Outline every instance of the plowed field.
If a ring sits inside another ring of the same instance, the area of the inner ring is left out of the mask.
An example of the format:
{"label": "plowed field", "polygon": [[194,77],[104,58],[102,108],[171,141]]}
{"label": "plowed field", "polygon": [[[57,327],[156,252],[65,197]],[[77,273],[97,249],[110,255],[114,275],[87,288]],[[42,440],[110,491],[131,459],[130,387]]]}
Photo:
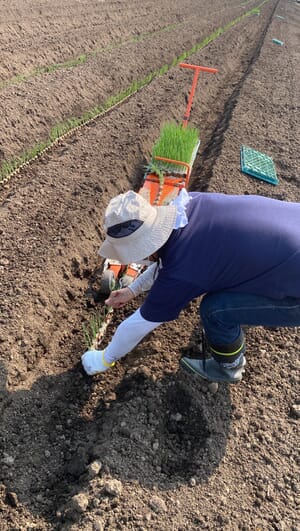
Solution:
{"label": "plowed field", "polygon": [[[201,73],[191,114],[191,123],[200,130],[201,143],[190,183],[190,190],[245,194],[252,193],[299,202],[300,4],[291,0],[206,1],[64,0],[2,0],[0,8],[0,182],[0,279],[1,283],[0,346],[0,527],[1,531],[58,530],[110,531],[121,530],[192,531],[196,530],[299,531],[299,360],[298,329],[247,329],[248,363],[245,377],[237,387],[222,385],[213,394],[197,378],[184,375],[177,364],[183,350],[196,339],[198,327],[198,304],[195,300],[176,321],[163,325],[105,375],[89,378],[81,370],[80,357],[85,348],[83,327],[104,304],[89,297],[98,263],[97,250],[103,234],[102,221],[105,206],[114,195],[132,188],[138,190],[161,124],[170,119],[181,121],[192,81],[191,73],[177,65],[182,61],[219,69],[216,75]],[[240,172],[240,145],[248,146],[272,156],[280,183],[276,187]],[[108,340],[117,323],[137,307],[138,301],[115,314],[104,341]]]}

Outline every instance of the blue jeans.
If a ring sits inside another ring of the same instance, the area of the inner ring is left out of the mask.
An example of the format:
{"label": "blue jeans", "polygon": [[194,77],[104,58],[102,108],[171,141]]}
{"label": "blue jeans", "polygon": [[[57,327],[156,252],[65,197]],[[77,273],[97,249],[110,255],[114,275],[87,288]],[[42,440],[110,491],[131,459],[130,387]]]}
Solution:
{"label": "blue jeans", "polygon": [[216,360],[220,362],[235,362],[245,351],[244,335],[241,329],[242,325],[251,326],[282,327],[295,327],[300,326],[300,298],[287,298],[279,300],[249,294],[229,292],[220,292],[205,295],[200,305],[200,314],[205,333],[211,353]]}

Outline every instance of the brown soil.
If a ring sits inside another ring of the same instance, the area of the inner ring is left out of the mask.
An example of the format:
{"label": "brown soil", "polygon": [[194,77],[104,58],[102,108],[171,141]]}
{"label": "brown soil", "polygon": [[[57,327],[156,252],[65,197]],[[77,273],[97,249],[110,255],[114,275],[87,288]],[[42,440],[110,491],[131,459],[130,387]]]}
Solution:
{"label": "brown soil", "polygon": [[[177,364],[183,349],[197,338],[198,324],[197,300],[192,303],[176,322],[163,325],[117,365],[102,376],[87,378],[81,368],[80,357],[85,348],[82,326],[102,305],[87,297],[98,265],[97,251],[103,232],[101,223],[104,209],[112,195],[140,186],[143,170],[162,122],[170,118],[181,121],[192,77],[188,71],[175,67],[104,116],[70,134],[0,188],[1,279],[0,382],[1,431],[0,436],[0,527],[2,531],[45,530],[238,530],[298,530],[299,464],[299,371],[297,330],[256,328],[247,331],[248,364],[244,381],[237,387],[222,385],[212,393],[198,380],[182,373]],[[163,66],[257,4],[249,2],[150,1],[44,1],[4,0],[0,7],[1,77],[1,138],[0,159],[7,159],[46,139],[52,126],[67,118],[78,116],[152,71]],[[197,53],[188,56],[188,62],[218,68],[218,75],[201,75],[190,119],[200,131],[201,147],[194,165],[190,189],[242,194],[255,193],[299,202],[299,126],[300,70],[299,66],[300,6],[291,0],[267,1],[258,14],[246,17]],[[273,157],[280,182],[276,187],[240,173],[239,146],[248,145]],[[64,62],[86,53],[89,59],[81,65],[38,75],[29,75],[38,68]],[[138,302],[115,314],[105,340],[109,338],[116,324],[137,307]],[[13,76],[28,74],[27,81],[12,82]],[[273,37],[284,42],[284,47],[272,43]]]}

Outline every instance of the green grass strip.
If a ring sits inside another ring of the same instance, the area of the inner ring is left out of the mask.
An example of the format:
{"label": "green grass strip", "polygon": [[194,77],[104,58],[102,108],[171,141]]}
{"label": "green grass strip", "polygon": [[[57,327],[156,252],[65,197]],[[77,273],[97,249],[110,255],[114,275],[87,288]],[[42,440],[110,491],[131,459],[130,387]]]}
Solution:
{"label": "green grass strip", "polygon": [[170,31],[183,24],[183,22],[170,25],[164,27],[159,30],[152,32],[143,33],[126,41],[114,43],[106,47],[97,49],[90,52],[84,53],[77,57],[64,62],[55,63],[44,67],[37,68],[30,72],[17,75],[7,80],[0,83],[0,90],[12,85],[21,83],[29,79],[46,73],[50,73],[62,69],[70,69],[81,65],[88,61],[92,57],[99,54],[123,47],[128,44],[138,42],[159,34]]}
{"label": "green grass strip", "polygon": [[163,75],[172,68],[185,60],[191,55],[202,49],[232,27],[245,18],[256,13],[258,9],[270,0],[264,0],[261,4],[231,21],[222,28],[218,28],[211,34],[198,44],[178,57],[173,60],[171,64],[167,64],[152,72],[140,80],[134,81],[125,89],[107,99],[102,106],[97,106],[86,112],[80,117],[69,118],[65,122],[56,125],[52,128],[46,141],[37,144],[17,157],[12,158],[10,161],[4,161],[0,168],[0,183],[6,182],[11,176],[25,165],[35,159],[65,135],[71,132],[90,121],[99,117],[149,84],[155,78]]}

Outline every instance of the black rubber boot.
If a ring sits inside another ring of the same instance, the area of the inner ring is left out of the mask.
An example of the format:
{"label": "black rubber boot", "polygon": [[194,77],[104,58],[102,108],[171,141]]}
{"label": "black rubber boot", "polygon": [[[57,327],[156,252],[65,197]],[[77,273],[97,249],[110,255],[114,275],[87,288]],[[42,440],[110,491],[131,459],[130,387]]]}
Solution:
{"label": "black rubber boot", "polygon": [[244,370],[245,372],[246,359],[244,355],[242,355],[239,360],[237,365],[234,367],[228,367],[228,364],[220,363],[213,358],[205,359],[202,360],[184,357],[180,361],[181,367],[188,371],[198,375],[202,378],[209,381],[214,382],[239,383],[242,378]]}

